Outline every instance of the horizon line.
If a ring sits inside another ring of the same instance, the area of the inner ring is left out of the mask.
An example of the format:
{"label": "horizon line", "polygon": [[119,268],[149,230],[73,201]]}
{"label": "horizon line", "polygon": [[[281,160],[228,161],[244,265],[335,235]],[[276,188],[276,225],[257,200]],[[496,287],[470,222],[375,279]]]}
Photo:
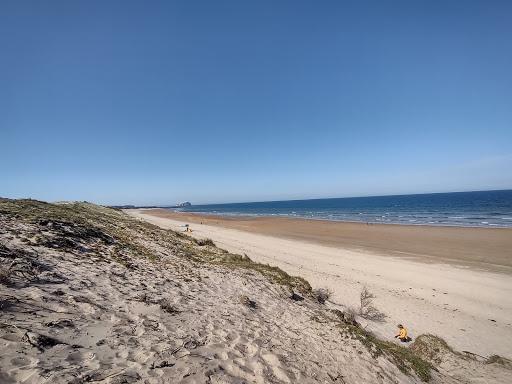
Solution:
{"label": "horizon line", "polygon": [[[280,202],[305,201],[340,199],[369,198],[382,197],[404,196],[427,195],[441,194],[464,193],[489,192],[512,191],[512,187],[509,188],[501,189],[475,190],[455,191],[432,192],[387,194],[369,195],[348,196],[338,197],[328,197],[289,199],[268,200],[252,201],[227,202],[221,203],[222,202],[208,203],[195,203],[191,205],[196,206],[223,205],[238,204],[269,203]],[[126,203],[128,204],[111,204],[105,205],[110,207],[127,206],[141,207],[142,208],[147,207],[170,208],[175,207],[179,202],[172,204],[149,204],[141,205]],[[182,202],[188,202],[187,200]]]}

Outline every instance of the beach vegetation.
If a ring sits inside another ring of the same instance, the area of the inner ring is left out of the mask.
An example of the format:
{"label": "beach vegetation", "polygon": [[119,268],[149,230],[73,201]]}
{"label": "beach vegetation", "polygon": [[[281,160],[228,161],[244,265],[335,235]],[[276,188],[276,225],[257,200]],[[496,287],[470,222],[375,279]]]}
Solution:
{"label": "beach vegetation", "polygon": [[360,292],[360,304],[359,311],[358,315],[363,318],[368,320],[377,321],[383,321],[387,315],[380,311],[374,306],[373,301],[376,297],[373,293],[372,294],[365,285]]}
{"label": "beach vegetation", "polygon": [[348,306],[343,313],[343,317],[345,322],[352,324],[355,324],[356,322],[357,316],[357,312],[355,308],[350,306]]}
{"label": "beach vegetation", "polygon": [[198,239],[194,238],[193,240],[197,245],[202,246],[210,246],[214,247],[216,246],[212,239],[207,238],[203,239]]}
{"label": "beach vegetation", "polygon": [[362,343],[374,358],[385,356],[396,365],[399,370],[406,374],[415,373],[423,382],[428,382],[432,376],[432,370],[437,370],[434,366],[420,355],[415,349],[402,346],[389,341],[381,340],[371,332],[357,325],[343,323],[341,326],[345,332],[347,332]]}
{"label": "beach vegetation", "polygon": [[512,369],[512,361],[508,359],[501,356],[494,354],[496,355],[492,355],[486,359],[485,363],[488,364],[499,364],[505,367]]}
{"label": "beach vegetation", "polygon": [[312,291],[313,295],[313,296],[320,304],[324,304],[328,301],[332,294],[332,290],[331,290],[327,288],[318,288]]}
{"label": "beach vegetation", "polygon": [[424,359],[434,364],[441,364],[443,357],[447,354],[454,354],[461,355],[455,351],[449,346],[445,340],[438,336],[430,334],[424,334],[417,337],[409,348]]}
{"label": "beach vegetation", "polygon": [[310,294],[312,290],[310,284],[304,279],[300,277],[290,275],[278,267],[272,266],[268,264],[258,263],[253,261],[246,256],[221,252],[215,255],[215,257],[209,261],[218,265],[222,265],[229,268],[240,268],[252,270],[260,273],[271,281],[288,287],[292,290],[296,290],[303,294]]}
{"label": "beach vegetation", "polygon": [[456,356],[466,360],[468,359],[482,362],[486,364],[499,364],[507,368],[512,369],[512,361],[499,355],[492,355],[487,358],[468,351],[459,352],[453,349],[445,340],[438,336],[430,334],[422,334],[415,339],[410,348],[415,353],[432,364],[437,365],[441,364],[445,360],[447,356]]}

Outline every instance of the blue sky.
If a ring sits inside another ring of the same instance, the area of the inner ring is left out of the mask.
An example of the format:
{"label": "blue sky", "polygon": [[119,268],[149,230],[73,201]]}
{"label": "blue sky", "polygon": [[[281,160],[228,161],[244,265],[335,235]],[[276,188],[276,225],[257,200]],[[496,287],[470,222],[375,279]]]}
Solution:
{"label": "blue sky", "polygon": [[225,1],[3,1],[0,6],[0,197],[33,197],[45,200],[86,200],[101,203],[167,204],[185,200],[201,203],[512,188],[512,2],[508,1]]}

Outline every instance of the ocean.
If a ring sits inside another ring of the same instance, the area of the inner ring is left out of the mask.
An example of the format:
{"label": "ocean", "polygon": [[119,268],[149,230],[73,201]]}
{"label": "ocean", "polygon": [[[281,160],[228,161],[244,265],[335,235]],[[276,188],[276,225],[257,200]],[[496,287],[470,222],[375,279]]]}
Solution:
{"label": "ocean", "polygon": [[221,204],[195,205],[174,210],[180,211],[233,216],[275,216],[353,222],[446,226],[485,227],[512,227],[512,190],[498,190],[496,191],[483,191],[385,196],[276,201]]}

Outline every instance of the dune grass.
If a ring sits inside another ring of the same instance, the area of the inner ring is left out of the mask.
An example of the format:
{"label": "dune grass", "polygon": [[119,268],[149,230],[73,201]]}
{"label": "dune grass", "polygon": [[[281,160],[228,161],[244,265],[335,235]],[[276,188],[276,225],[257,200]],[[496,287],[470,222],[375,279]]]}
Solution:
{"label": "dune grass", "polygon": [[354,338],[358,339],[364,345],[374,358],[381,356],[385,356],[391,360],[403,373],[408,374],[415,373],[423,382],[429,382],[432,376],[431,371],[435,370],[434,366],[425,359],[412,348],[402,346],[389,341],[381,340],[372,333],[360,327],[349,324],[340,325],[346,333],[347,332]]}

